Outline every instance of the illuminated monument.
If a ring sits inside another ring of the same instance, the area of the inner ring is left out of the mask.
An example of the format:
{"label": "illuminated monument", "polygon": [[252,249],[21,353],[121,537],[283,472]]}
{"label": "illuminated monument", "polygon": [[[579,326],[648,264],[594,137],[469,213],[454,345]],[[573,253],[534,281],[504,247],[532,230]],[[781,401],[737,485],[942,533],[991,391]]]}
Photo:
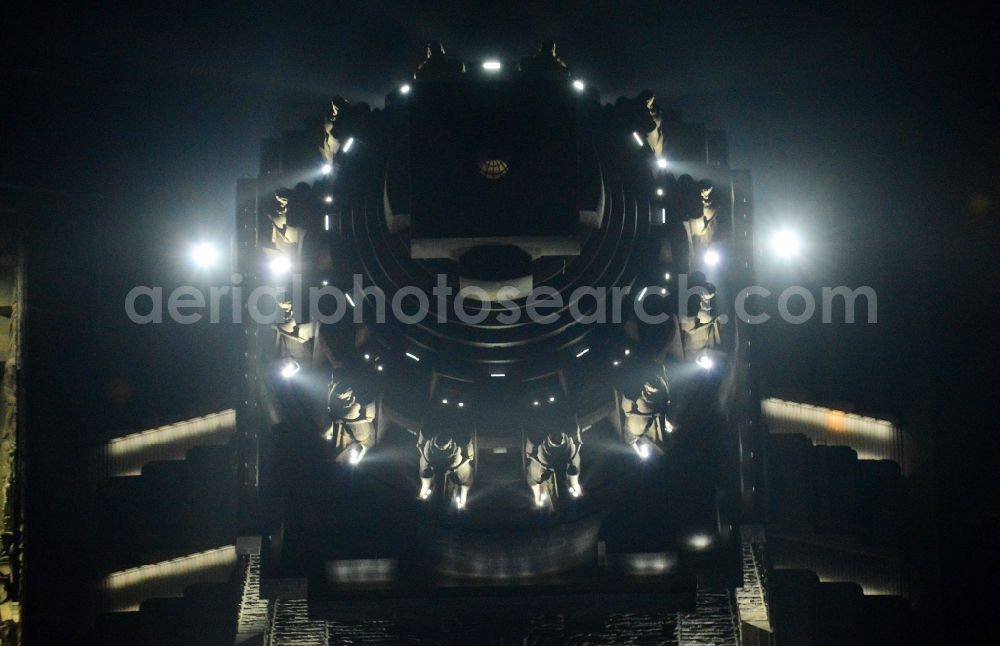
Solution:
{"label": "illuminated monument", "polygon": [[[210,593],[229,619],[217,629],[239,643],[324,644],[354,639],[377,643],[489,643],[489,638],[560,643],[803,644],[891,642],[908,613],[898,525],[885,520],[902,496],[900,432],[886,422],[769,399],[762,408],[751,363],[753,327],[738,316],[736,295],[754,281],[750,173],[729,169],[723,133],[680,121],[647,92],[609,104],[568,69],[548,41],[532,58],[461,63],[432,43],[411,81],[388,94],[382,110],[336,97],[314,127],[263,142],[260,177],[238,183],[236,264],[246,290],[269,285],[279,294],[276,322],[264,325],[245,315],[242,331],[243,394],[233,411],[119,440],[135,444],[104,447],[105,477],[148,471],[148,463],[188,456],[199,443],[227,446],[234,489],[217,511],[233,514],[230,541],[177,559],[111,573],[99,585],[105,629],[154,631],[159,610],[153,598]],[[197,611],[174,598],[175,618]]]}

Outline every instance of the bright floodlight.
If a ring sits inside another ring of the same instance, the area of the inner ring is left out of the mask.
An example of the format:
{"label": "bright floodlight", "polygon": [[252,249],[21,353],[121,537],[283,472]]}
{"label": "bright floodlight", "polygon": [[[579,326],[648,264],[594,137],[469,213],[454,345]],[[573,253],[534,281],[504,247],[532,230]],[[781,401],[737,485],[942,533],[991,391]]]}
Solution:
{"label": "bright floodlight", "polygon": [[293,360],[289,360],[284,363],[280,370],[281,377],[285,379],[289,379],[299,372],[300,368],[299,364]]}
{"label": "bright floodlight", "polygon": [[482,67],[485,71],[494,72],[501,70],[502,66],[501,62],[496,60],[488,60],[483,62]]}
{"label": "bright floodlight", "polygon": [[331,163],[325,163],[320,167],[321,172],[323,175],[327,175],[331,173],[333,169],[333,167]]}
{"label": "bright floodlight", "polygon": [[572,84],[575,90],[579,91],[580,92],[584,91],[586,86],[585,85],[583,81],[579,80],[574,80]]}
{"label": "bright floodlight", "polygon": [[775,253],[781,258],[789,259],[795,257],[800,253],[802,246],[801,238],[793,230],[785,229],[776,233],[772,239],[772,247]]}
{"label": "bright floodlight", "polygon": [[289,272],[291,268],[291,262],[285,255],[278,255],[271,260],[270,267],[271,272],[276,276],[280,276]]}
{"label": "bright floodlight", "polygon": [[568,489],[573,498],[577,498],[581,496],[582,494],[581,490],[571,485]]}
{"label": "bright floodlight", "polygon": [[657,166],[662,169],[666,169],[668,165],[668,163],[666,159],[661,157],[662,158],[657,159]]}
{"label": "bright floodlight", "polygon": [[427,500],[430,496],[433,490],[429,489],[424,489],[420,494],[420,498],[423,500]]}
{"label": "bright floodlight", "polygon": [[714,366],[714,362],[711,357],[706,354],[701,354],[696,360],[696,364],[700,367],[705,370],[710,370]]}
{"label": "bright floodlight", "polygon": [[192,259],[196,265],[202,268],[208,268],[213,266],[218,261],[219,255],[218,249],[212,243],[203,242],[196,245],[192,251]]}
{"label": "bright floodlight", "polygon": [[333,202],[333,196],[331,195],[326,195],[324,198],[324,202],[328,204]]}
{"label": "bright floodlight", "polygon": [[465,504],[459,495],[456,495],[454,499],[455,500],[456,508],[459,510],[463,510],[465,506]]}
{"label": "bright floodlight", "polygon": [[648,459],[650,454],[648,443],[640,441],[637,441],[632,444],[633,448],[640,458],[644,460]]}
{"label": "bright floodlight", "polygon": [[704,257],[704,261],[706,265],[711,266],[715,266],[719,264],[721,257],[718,251],[714,249],[710,249],[705,252]]}
{"label": "bright floodlight", "polygon": [[403,84],[399,89],[401,94],[407,94],[411,91],[411,86],[408,84]]}
{"label": "bright floodlight", "polygon": [[355,465],[359,464],[364,456],[366,449],[364,445],[360,444],[356,444],[351,448],[351,452],[349,457],[349,461],[351,465]]}

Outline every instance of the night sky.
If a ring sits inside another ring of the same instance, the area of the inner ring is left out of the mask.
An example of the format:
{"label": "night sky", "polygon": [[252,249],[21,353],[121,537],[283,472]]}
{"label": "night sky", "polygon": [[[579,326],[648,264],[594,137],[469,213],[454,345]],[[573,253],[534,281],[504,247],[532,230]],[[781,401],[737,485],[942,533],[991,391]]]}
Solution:
{"label": "night sky", "polygon": [[123,294],[134,285],[186,283],[185,246],[198,239],[230,235],[236,179],[256,173],[260,140],[318,117],[333,94],[380,106],[386,93],[410,76],[428,40],[441,40],[451,55],[467,61],[490,56],[517,58],[534,53],[541,38],[553,38],[570,69],[602,92],[603,102],[647,88],[690,120],[728,131],[731,166],[753,171],[759,233],[788,222],[799,227],[810,245],[804,262],[784,268],[762,257],[758,270],[765,286],[873,285],[879,293],[879,323],[874,326],[769,326],[760,347],[770,392],[817,401],[850,401],[865,413],[890,416],[935,440],[943,544],[956,547],[945,565],[948,592],[996,562],[998,519],[995,474],[996,425],[983,404],[996,379],[981,357],[997,332],[996,300],[1000,147],[995,57],[989,49],[998,21],[943,5],[935,9],[864,6],[855,9],[711,3],[603,3],[599,6],[454,3],[415,10],[416,2],[286,3],[234,10],[201,2],[5,12],[0,100],[0,188],[20,196],[39,195],[54,207],[36,216],[37,229],[52,231],[52,247],[40,250],[65,263],[62,291],[86,290],[86,311],[67,307],[67,343],[97,330],[78,353],[92,407],[105,415],[107,431],[218,408],[235,383],[215,329],[168,326],[138,330],[123,317]]}

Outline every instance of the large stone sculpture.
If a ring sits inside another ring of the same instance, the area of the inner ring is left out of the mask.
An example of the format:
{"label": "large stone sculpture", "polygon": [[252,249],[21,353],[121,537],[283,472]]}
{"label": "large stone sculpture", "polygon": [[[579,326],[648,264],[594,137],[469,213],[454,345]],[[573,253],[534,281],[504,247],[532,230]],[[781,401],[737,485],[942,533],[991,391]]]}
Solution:
{"label": "large stone sculpture", "polygon": [[695,272],[690,275],[690,288],[697,293],[697,304],[687,303],[687,309],[680,318],[680,328],[682,332],[683,351],[686,359],[691,359],[703,351],[718,346],[721,341],[721,330],[715,303],[715,298],[717,290],[715,285],[707,281],[701,272]]}
{"label": "large stone sculpture", "polygon": [[531,489],[535,505],[540,508],[553,505],[561,486],[565,486],[571,496],[578,497],[583,494],[580,482],[580,449],[582,442],[578,429],[574,434],[561,431],[550,432],[540,441],[533,441],[530,437],[525,437],[526,477]]}
{"label": "large stone sculpture", "polygon": [[376,408],[374,403],[362,404],[358,401],[351,386],[344,382],[332,381],[329,388],[327,413],[328,425],[324,436],[326,440],[333,442],[335,447],[340,450],[338,461],[347,460],[352,464],[358,464],[369,449],[373,447],[377,440],[375,422]]}
{"label": "large stone sculpture", "polygon": [[714,197],[714,187],[706,182],[699,186],[701,202],[701,210],[698,215],[687,220],[686,224],[691,238],[693,256],[700,256],[712,243],[715,236],[717,208]]}
{"label": "large stone sculpture", "polygon": [[661,369],[646,379],[637,396],[633,399],[626,396],[621,397],[621,406],[625,421],[622,429],[624,441],[644,460],[654,451],[662,452],[666,436],[674,431],[674,427],[668,418],[670,411],[670,399],[669,386],[664,373]]}
{"label": "large stone sculpture", "polygon": [[463,444],[456,441],[450,433],[442,431],[428,437],[421,431],[418,435],[417,447],[420,455],[419,461],[421,486],[419,496],[423,500],[429,499],[438,485],[442,488],[442,494],[460,510],[465,508],[469,491],[473,483],[475,452],[473,439]]}
{"label": "large stone sculpture", "polygon": [[566,65],[557,55],[555,42],[551,40],[545,40],[540,45],[538,53],[534,56],[521,59],[520,65],[521,71],[539,78],[557,78],[569,76],[569,71]]}
{"label": "large stone sculpture", "polygon": [[453,79],[461,75],[465,70],[464,64],[447,56],[441,43],[435,41],[427,44],[425,59],[419,65],[414,74],[414,79],[425,80],[444,80]]}

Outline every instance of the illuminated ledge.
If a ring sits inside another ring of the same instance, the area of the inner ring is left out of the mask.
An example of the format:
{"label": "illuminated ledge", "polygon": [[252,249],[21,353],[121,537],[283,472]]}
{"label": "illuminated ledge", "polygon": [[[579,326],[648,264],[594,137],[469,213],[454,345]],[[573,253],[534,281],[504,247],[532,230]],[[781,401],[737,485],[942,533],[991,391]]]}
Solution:
{"label": "illuminated ledge", "polygon": [[678,563],[678,555],[673,552],[649,552],[647,553],[631,553],[609,554],[605,556],[607,569],[614,573],[630,577],[654,577],[672,574],[676,571]]}
{"label": "illuminated ledge", "polygon": [[775,570],[795,569],[813,571],[821,583],[836,582],[853,583],[859,586],[866,596],[900,596],[909,598],[909,580],[905,573],[903,556],[900,550],[856,545],[848,541],[841,541],[834,537],[824,537],[771,534],[768,538],[769,556]]}
{"label": "illuminated ledge", "polygon": [[803,434],[816,445],[843,446],[853,449],[861,460],[891,460],[897,462],[904,471],[902,435],[901,431],[888,421],[802,403],[791,402],[774,398],[761,401],[761,409],[770,434]]}
{"label": "illuminated ledge", "polygon": [[227,581],[237,561],[235,544],[176,558],[171,560],[141,566],[112,573],[99,581],[97,587],[102,612],[121,612],[138,611],[142,602],[148,599],[157,598],[182,597],[187,586],[199,583],[221,583]]}
{"label": "illuminated ledge", "polygon": [[382,586],[394,583],[398,567],[396,559],[383,558],[379,559],[359,559],[327,561],[325,571],[327,582],[336,587],[361,587]]}
{"label": "illuminated ledge", "polygon": [[198,446],[228,444],[236,427],[236,410],[228,409],[223,411],[124,436],[113,439],[98,449],[97,462],[97,472],[100,477],[139,475],[143,466],[151,461],[184,459],[187,451]]}

